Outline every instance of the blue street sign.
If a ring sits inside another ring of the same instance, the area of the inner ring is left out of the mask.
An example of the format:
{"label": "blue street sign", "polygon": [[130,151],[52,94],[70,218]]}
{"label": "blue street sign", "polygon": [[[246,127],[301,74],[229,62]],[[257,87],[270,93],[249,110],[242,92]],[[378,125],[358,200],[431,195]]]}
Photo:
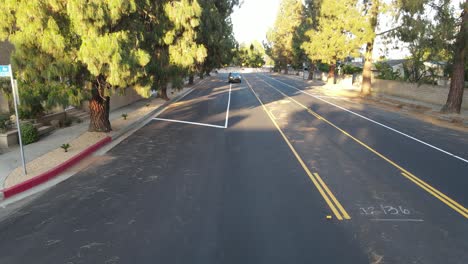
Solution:
{"label": "blue street sign", "polygon": [[10,74],[10,69],[8,65],[0,65],[0,77],[8,77],[12,76]]}

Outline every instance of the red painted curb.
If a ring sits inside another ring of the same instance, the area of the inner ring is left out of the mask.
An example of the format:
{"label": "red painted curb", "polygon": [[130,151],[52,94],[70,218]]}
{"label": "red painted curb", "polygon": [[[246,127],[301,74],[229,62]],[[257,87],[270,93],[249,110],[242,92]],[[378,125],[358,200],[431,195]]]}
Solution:
{"label": "red painted curb", "polygon": [[59,174],[63,172],[94,152],[105,145],[112,141],[112,137],[106,137],[81,152],[58,166],[47,171],[24,182],[20,183],[16,185],[3,190],[3,195],[4,199],[8,198],[12,196],[20,193],[32,188],[45,182],[53,178]]}

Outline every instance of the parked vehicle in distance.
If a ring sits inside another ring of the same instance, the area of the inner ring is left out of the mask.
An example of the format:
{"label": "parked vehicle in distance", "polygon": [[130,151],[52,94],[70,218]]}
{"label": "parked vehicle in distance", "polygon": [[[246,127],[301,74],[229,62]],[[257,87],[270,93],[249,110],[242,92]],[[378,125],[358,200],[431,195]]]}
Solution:
{"label": "parked vehicle in distance", "polygon": [[235,73],[235,72],[233,73],[229,73],[228,78],[228,82],[231,83],[241,83],[241,75],[239,73]]}

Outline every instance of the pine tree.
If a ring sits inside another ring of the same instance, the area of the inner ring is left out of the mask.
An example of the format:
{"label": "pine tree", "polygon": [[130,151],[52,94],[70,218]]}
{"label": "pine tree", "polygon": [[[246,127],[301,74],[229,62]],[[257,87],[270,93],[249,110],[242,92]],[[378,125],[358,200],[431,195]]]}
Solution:
{"label": "pine tree", "polygon": [[[463,96],[465,85],[465,80],[467,64],[467,60],[468,32],[468,1],[465,1],[462,5],[462,13],[460,17],[459,27],[458,31],[455,36],[455,41],[453,45],[453,69],[450,75],[451,79],[450,89],[446,103],[441,110],[441,112],[448,113],[460,113],[462,104]],[[443,31],[443,24],[442,29]]]}
{"label": "pine tree", "polygon": [[371,31],[368,28],[369,24],[362,15],[361,11],[358,7],[358,0],[324,0],[320,7],[320,14],[318,18],[318,26],[316,30],[312,29],[307,32],[308,41],[304,42],[302,46],[311,61],[319,61],[330,64],[329,79],[334,79],[334,74],[336,63],[340,60],[342,60],[348,56],[356,55],[360,46],[366,42],[369,37],[367,33]]}
{"label": "pine tree", "polygon": [[[160,97],[168,101],[168,98],[166,89],[168,82],[172,82],[173,85],[180,86],[182,81],[182,76],[187,75],[194,65],[202,63],[207,56],[207,50],[203,45],[196,42],[202,12],[202,8],[197,1],[183,0],[177,1],[165,1],[163,17],[167,18],[162,27],[163,31],[163,39],[155,46],[155,67],[153,67],[155,75],[155,88],[159,90]],[[162,3],[155,3],[156,7]]]}
{"label": "pine tree", "polygon": [[303,61],[308,62],[308,68],[309,72],[308,79],[312,80],[315,69],[315,65],[316,61],[310,60],[301,45],[307,40],[306,32],[318,29],[318,19],[320,12],[320,7],[323,0],[305,0],[305,4],[303,10],[301,25],[297,28],[294,40],[294,56],[296,61]]}
{"label": "pine tree", "polygon": [[253,43],[247,44],[241,44],[237,55],[238,59],[238,65],[241,66],[250,67],[255,68],[263,66],[265,63],[265,59],[264,59],[266,55],[264,48],[260,42],[256,41],[251,42]]}
{"label": "pine tree", "polygon": [[[447,113],[460,113],[464,90],[466,59],[466,50],[468,38],[467,34],[468,30],[468,1],[463,1],[460,6],[461,14],[458,16],[456,11],[452,5],[450,0],[416,0],[412,1],[398,1],[399,14],[399,18],[402,22],[395,35],[401,40],[409,44],[413,64],[412,68],[413,72],[413,81],[418,81],[422,80],[427,76],[424,72],[425,67],[423,63],[426,60],[448,60],[451,70],[450,74],[451,82],[447,100],[441,111]],[[432,18],[429,14],[433,14]]]}
{"label": "pine tree", "polygon": [[47,1],[24,1],[7,1],[3,3],[0,12],[0,40],[7,40],[15,46],[12,56],[13,71],[21,89],[19,89],[22,102],[21,111],[26,109],[35,116],[42,113],[45,109],[59,104],[78,103],[85,98],[87,93],[83,88],[87,77],[85,65],[77,61],[79,46],[79,41],[70,30],[70,21],[66,18],[65,1],[54,1],[53,5]]}
{"label": "pine tree", "polygon": [[199,33],[197,38],[197,42],[205,46],[207,50],[207,58],[198,68],[201,77],[206,74],[207,75],[214,69],[230,63],[234,55],[232,51],[235,47],[236,43],[233,33],[232,23],[230,17],[235,6],[239,5],[239,0],[199,0],[203,10],[202,13],[200,26],[198,29]]}
{"label": "pine tree", "polygon": [[202,9],[196,0],[180,0],[150,1],[130,0],[126,1],[104,0],[94,0],[90,3],[86,3],[81,0],[7,0],[0,11],[0,40],[7,40],[16,46],[12,58],[18,79],[34,94],[40,94],[51,104],[79,104],[81,100],[88,98],[91,118],[89,130],[107,132],[111,130],[109,119],[110,94],[113,90],[134,87],[140,94],[148,96],[151,89],[160,91],[161,96],[167,100],[166,87],[168,81],[180,86],[183,77],[194,64],[201,64],[206,57],[206,49],[196,41]]}
{"label": "pine tree", "polygon": [[90,114],[91,118],[89,130],[107,132],[111,130],[109,119],[109,95],[108,90],[113,87],[126,87],[133,84],[145,75],[144,66],[149,62],[149,55],[138,46],[136,32],[132,32],[124,28],[136,11],[136,1],[128,1],[119,5],[114,5],[112,1],[96,0],[93,5],[84,4],[79,0],[40,0],[36,1],[18,0],[9,2],[8,8],[3,10],[0,16],[9,18],[2,22],[1,28],[2,32],[0,38],[9,40],[15,47],[15,51],[12,56],[14,65],[19,72],[18,78],[28,86],[38,89],[42,87],[47,87],[49,99],[60,96],[78,100],[84,98],[83,94],[87,92],[90,96]]}
{"label": "pine tree", "polygon": [[284,69],[287,74],[288,69],[288,65],[294,63],[294,37],[298,27],[301,25],[303,8],[302,2],[299,0],[281,0],[280,6],[274,26],[267,34],[268,44],[268,55],[272,57],[275,62],[275,67]]}
{"label": "pine tree", "polygon": [[377,26],[379,13],[382,8],[380,0],[365,0],[364,4],[366,5],[365,12],[367,13],[369,24],[368,31],[369,29],[367,43],[366,42],[365,60],[363,69],[363,73],[361,89],[361,94],[368,97],[371,93],[371,88],[372,82],[371,84],[372,67],[373,59],[372,59]]}
{"label": "pine tree", "polygon": [[[77,60],[86,67],[91,88],[91,98],[89,102],[90,116],[90,122],[89,131],[107,132],[112,129],[109,121],[110,101],[109,91],[113,88],[124,88],[137,84],[140,78],[146,78],[145,67],[150,60],[150,55],[142,49],[141,42],[138,41],[139,34],[138,30],[131,31],[130,28],[141,28],[136,1],[127,1],[117,4],[111,0],[96,0],[91,4],[85,4],[80,0],[70,0],[58,10],[66,10],[65,18],[70,20],[69,30],[79,41]],[[56,1],[48,0],[52,3]]]}

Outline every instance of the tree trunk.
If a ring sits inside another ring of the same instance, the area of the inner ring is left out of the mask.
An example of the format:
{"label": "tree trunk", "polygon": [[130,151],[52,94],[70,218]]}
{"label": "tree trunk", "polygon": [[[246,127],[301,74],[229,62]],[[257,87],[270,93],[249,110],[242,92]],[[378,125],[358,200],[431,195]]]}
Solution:
{"label": "tree trunk", "polygon": [[335,74],[336,64],[334,63],[330,65],[329,68],[328,76],[327,81],[330,85],[330,83],[334,84],[335,82]]}
{"label": "tree trunk", "polygon": [[188,83],[189,85],[193,85],[194,83],[194,75],[192,74],[193,75],[189,75],[189,79]]}
{"label": "tree trunk", "polygon": [[365,96],[369,96],[371,93],[371,89],[372,59],[373,45],[374,39],[372,39],[372,41],[367,43],[365,59],[365,64],[364,62],[362,81],[361,90],[361,94]]}
{"label": "tree trunk", "polygon": [[[366,48],[365,61],[363,69],[363,73],[361,89],[361,94],[368,97],[371,93],[371,89],[372,85],[371,81],[372,69],[372,64],[373,60],[372,59],[374,43],[375,39],[375,35],[374,34],[367,44]],[[372,4],[371,10],[370,25],[373,33],[375,33],[377,24],[379,8],[380,8],[380,0],[375,0]]]}
{"label": "tree trunk", "polygon": [[[284,71],[284,74],[288,75],[287,74],[289,73],[288,68],[287,60],[288,59],[284,58],[280,60],[282,61],[281,65]],[[280,72],[281,74],[281,71]]]}
{"label": "tree trunk", "polygon": [[313,80],[315,68],[315,65],[314,64],[310,64],[309,67],[308,81],[309,80]]}
{"label": "tree trunk", "polygon": [[110,96],[106,96],[105,99],[105,109],[106,119],[108,123],[108,124],[111,129],[112,130],[110,122]]}
{"label": "tree trunk", "polygon": [[167,84],[165,84],[161,86],[159,90],[159,97],[164,100],[169,101],[169,98],[167,94]]}
{"label": "tree trunk", "polygon": [[446,104],[445,104],[441,110],[442,113],[460,113],[461,109],[462,102],[464,90],[464,71],[466,52],[467,40],[465,37],[467,28],[466,27],[466,23],[468,23],[468,4],[465,4],[464,10],[462,16],[462,21],[455,45],[456,45],[453,66],[453,70],[451,76],[451,81],[450,88]]}
{"label": "tree trunk", "polygon": [[110,97],[106,97],[104,98],[101,96],[102,92],[100,93],[97,87],[92,89],[92,97],[89,102],[90,118],[90,122],[88,131],[93,132],[109,132],[112,130],[111,125],[109,119],[109,115]]}

